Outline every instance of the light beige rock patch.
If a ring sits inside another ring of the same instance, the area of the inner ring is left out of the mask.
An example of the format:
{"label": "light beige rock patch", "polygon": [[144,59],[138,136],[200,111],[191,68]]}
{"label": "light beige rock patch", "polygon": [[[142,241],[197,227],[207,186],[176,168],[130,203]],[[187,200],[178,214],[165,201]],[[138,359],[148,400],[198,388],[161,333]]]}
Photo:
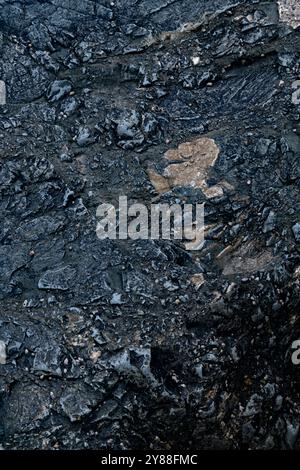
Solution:
{"label": "light beige rock patch", "polygon": [[202,273],[197,273],[199,274],[195,274],[190,278],[191,282],[195,287],[197,291],[199,289],[204,285],[205,281],[204,277]]}
{"label": "light beige rock patch", "polygon": [[169,191],[171,189],[167,179],[157,173],[152,169],[148,169],[148,175],[152,184],[156,190],[159,194],[162,194]]}
{"label": "light beige rock patch", "polygon": [[277,3],[278,3],[279,13],[281,21],[286,23],[293,27],[293,28],[297,28],[300,24],[300,4],[299,0],[278,0]]}
{"label": "light beige rock patch", "polygon": [[222,186],[217,185],[209,188],[206,182],[210,170],[215,164],[220,152],[219,148],[213,139],[207,138],[200,138],[193,141],[180,144],[178,148],[169,150],[165,153],[164,158],[170,163],[165,169],[162,175],[159,174],[152,169],[148,169],[148,174],[151,181],[158,193],[162,194],[176,187],[185,187],[200,188],[209,197],[215,197],[223,194]]}
{"label": "light beige rock patch", "polygon": [[0,80],[0,105],[3,106],[6,104],[6,85],[4,81],[2,80]]}

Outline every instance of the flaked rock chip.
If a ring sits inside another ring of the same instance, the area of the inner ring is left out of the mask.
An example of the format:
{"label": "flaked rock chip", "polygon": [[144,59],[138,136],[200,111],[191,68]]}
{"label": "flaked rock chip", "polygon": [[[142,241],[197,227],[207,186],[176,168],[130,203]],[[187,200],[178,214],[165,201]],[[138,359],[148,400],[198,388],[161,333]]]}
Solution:
{"label": "flaked rock chip", "polygon": [[23,222],[16,231],[18,237],[25,241],[36,241],[45,238],[51,234],[55,233],[58,229],[62,227],[62,222],[53,218],[49,216],[43,216],[32,220],[28,222]]}
{"label": "flaked rock chip", "polygon": [[292,228],[292,229],[296,242],[300,242],[300,223],[296,223]]}
{"label": "flaked rock chip", "polygon": [[94,138],[92,130],[86,127],[80,127],[77,134],[76,139],[77,144],[81,147],[85,147],[85,146],[89,145],[95,141],[95,136]]}
{"label": "flaked rock chip", "polygon": [[72,83],[67,80],[57,80],[52,83],[52,84],[48,91],[47,96],[50,102],[54,102],[58,101],[69,94],[72,89]]}
{"label": "flaked rock chip", "polygon": [[[62,394],[59,401],[61,408],[64,414],[67,415],[71,422],[80,421],[82,418],[91,413],[92,409],[97,402],[95,395],[89,391],[83,386],[78,386],[74,385],[66,388]],[[102,398],[99,395],[98,399]]]}
{"label": "flaked rock chip", "polygon": [[38,348],[36,351],[33,366],[34,371],[49,373],[58,376],[62,376],[62,371],[60,365],[60,359],[61,351],[59,345],[55,344],[51,345],[47,344],[42,346]]}
{"label": "flaked rock chip", "polygon": [[131,347],[112,357],[108,361],[110,366],[114,368],[118,372],[125,375],[131,377],[142,378],[142,377],[156,385],[156,381],[151,370],[151,348],[143,348]]}
{"label": "flaked rock chip", "polygon": [[38,283],[38,288],[45,290],[60,290],[64,291],[69,289],[71,284],[75,277],[76,273],[76,269],[70,266],[64,266],[59,268],[47,271],[40,279]]}

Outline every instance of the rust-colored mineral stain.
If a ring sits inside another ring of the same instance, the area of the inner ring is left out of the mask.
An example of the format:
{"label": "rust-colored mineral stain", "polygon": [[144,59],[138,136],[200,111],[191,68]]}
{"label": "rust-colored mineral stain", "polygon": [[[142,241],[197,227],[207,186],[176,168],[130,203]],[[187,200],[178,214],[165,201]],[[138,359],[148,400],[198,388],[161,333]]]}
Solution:
{"label": "rust-colored mineral stain", "polygon": [[216,188],[216,191],[212,190],[208,191],[207,181],[209,169],[214,166],[220,151],[213,139],[207,138],[200,138],[193,141],[180,144],[177,149],[172,149],[166,152],[164,157],[170,163],[165,169],[162,175],[157,174],[153,169],[149,169],[148,173],[151,181],[156,190],[160,193],[164,193],[175,187],[188,187],[199,188],[210,193],[214,196],[214,193],[221,194],[220,188]]}

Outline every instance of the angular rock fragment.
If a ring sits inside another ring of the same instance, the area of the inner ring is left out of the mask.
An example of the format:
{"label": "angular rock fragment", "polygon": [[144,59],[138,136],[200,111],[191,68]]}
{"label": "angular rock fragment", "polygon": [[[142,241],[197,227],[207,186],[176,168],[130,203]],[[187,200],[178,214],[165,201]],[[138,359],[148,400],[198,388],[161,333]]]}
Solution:
{"label": "angular rock fragment", "polygon": [[47,94],[47,96],[50,102],[54,102],[58,101],[69,94],[72,89],[72,85],[69,81],[65,80],[57,80],[52,83],[52,84]]}
{"label": "angular rock fragment", "polygon": [[76,137],[76,141],[78,145],[82,147],[86,146],[90,144],[94,141],[94,138],[92,132],[89,128],[85,127],[80,127],[78,133],[78,134]]}
{"label": "angular rock fragment", "polygon": [[55,290],[60,290],[64,291],[69,289],[71,284],[75,277],[76,273],[76,269],[70,266],[66,266],[47,271],[41,278],[38,282],[38,289]]}
{"label": "angular rock fragment", "polygon": [[70,387],[65,390],[60,399],[59,402],[64,414],[67,415],[71,422],[79,421],[87,415],[92,412],[92,407],[95,406],[96,401],[94,396],[82,387]]}
{"label": "angular rock fragment", "polygon": [[293,233],[296,241],[299,242],[300,242],[300,223],[296,223],[292,228]]}
{"label": "angular rock fragment", "polygon": [[152,382],[155,381],[151,369],[151,350],[148,348],[136,348],[132,347],[112,357],[109,361],[110,365],[114,367],[117,371],[123,374],[130,376],[138,376],[142,375]]}
{"label": "angular rock fragment", "polygon": [[28,222],[23,222],[19,227],[16,232],[17,236],[21,238],[24,241],[36,241],[46,237],[56,232],[62,225],[61,221],[52,218],[48,216],[43,216]]}
{"label": "angular rock fragment", "polygon": [[297,423],[295,424],[289,421],[288,420],[286,426],[287,428],[285,438],[287,444],[289,448],[289,449],[293,449],[299,433],[300,425]]}
{"label": "angular rock fragment", "polygon": [[263,233],[267,233],[273,230],[274,230],[276,222],[276,213],[275,215],[274,211],[270,211],[270,212],[264,224],[263,229]]}
{"label": "angular rock fragment", "polygon": [[58,345],[51,346],[46,344],[42,348],[38,348],[36,352],[33,365],[33,369],[36,371],[49,373],[58,376],[62,375],[59,359],[60,359],[61,351]]}

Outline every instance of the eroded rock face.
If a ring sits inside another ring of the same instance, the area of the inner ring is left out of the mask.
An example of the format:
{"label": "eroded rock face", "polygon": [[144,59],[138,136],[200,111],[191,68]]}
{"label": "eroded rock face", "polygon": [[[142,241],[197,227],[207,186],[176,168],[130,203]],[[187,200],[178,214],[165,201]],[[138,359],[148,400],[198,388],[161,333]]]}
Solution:
{"label": "eroded rock face", "polygon": [[[300,198],[299,193],[300,171],[300,49],[296,2],[248,0],[50,0],[0,0],[0,437],[0,449],[149,449],[184,452],[194,449],[299,449],[299,370],[292,360],[292,343],[300,338]],[[131,203],[205,204],[205,243],[192,252],[182,240],[99,240],[96,233],[98,204],[115,204],[125,194]]]}

